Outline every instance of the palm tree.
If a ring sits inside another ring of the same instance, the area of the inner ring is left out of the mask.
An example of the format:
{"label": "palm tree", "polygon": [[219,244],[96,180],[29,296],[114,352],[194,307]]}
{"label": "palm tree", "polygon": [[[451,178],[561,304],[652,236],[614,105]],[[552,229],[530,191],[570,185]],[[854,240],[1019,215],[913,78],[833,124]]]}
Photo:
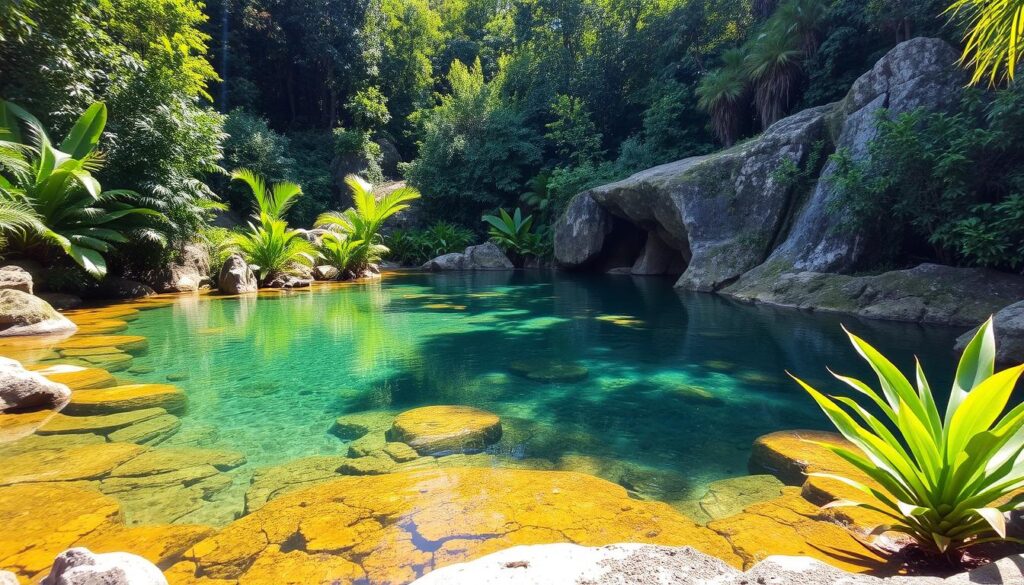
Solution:
{"label": "palm tree", "polygon": [[298,184],[291,182],[280,182],[267,186],[265,180],[250,169],[241,168],[231,172],[231,179],[242,181],[249,187],[257,206],[255,217],[259,217],[265,214],[274,219],[282,219],[284,215],[302,193],[302,189]]}
{"label": "palm tree", "polygon": [[372,185],[356,175],[350,174],[344,180],[352,192],[354,207],[341,212],[334,211],[321,214],[315,221],[315,226],[345,235],[360,244],[352,253],[350,268],[353,272],[359,272],[370,264],[376,264],[388,250],[383,241],[380,231],[386,219],[408,208],[411,201],[419,198],[420,194],[416,189],[409,187],[402,187],[385,194],[378,199],[374,194]]}
{"label": "palm tree", "polygon": [[755,87],[755,103],[763,128],[768,127],[783,117],[789,110],[793,90],[800,76],[801,61],[805,52],[800,48],[801,40],[794,31],[785,26],[777,24],[769,27],[757,37],[751,45],[746,60],[748,74]]}
{"label": "palm tree", "polygon": [[965,36],[965,47],[960,63],[975,67],[971,82],[976,84],[986,77],[990,85],[995,85],[1006,79],[1013,81],[1016,68],[1024,52],[1024,0],[956,0],[946,11],[953,18],[963,18],[968,30]]}
{"label": "palm tree", "polygon": [[[104,255],[116,244],[128,242],[130,237],[165,244],[165,235],[157,226],[164,221],[159,211],[162,202],[143,198],[131,190],[104,190],[92,174],[102,168],[103,158],[97,147],[107,121],[107,111],[104,103],[94,103],[81,115],[63,141],[56,148],[51,142],[40,122],[24,109],[0,99],[0,197],[4,198],[9,219],[3,224],[11,245],[22,252],[47,256],[51,250],[60,249],[94,277],[101,278],[108,272]],[[20,224],[7,224],[16,217],[21,217],[21,229],[10,229]]]}
{"label": "palm tree", "polygon": [[697,89],[698,105],[711,115],[714,132],[720,141],[727,147],[733,145],[745,130],[743,122],[747,111],[749,88],[744,66],[745,52],[741,49],[730,49],[723,54],[721,68],[705,76]]}
{"label": "palm tree", "polygon": [[828,16],[828,8],[822,0],[788,0],[779,6],[773,18],[779,26],[785,27],[788,33],[796,36],[800,41],[800,45],[805,57],[813,55],[817,50],[820,43],[821,32]]}

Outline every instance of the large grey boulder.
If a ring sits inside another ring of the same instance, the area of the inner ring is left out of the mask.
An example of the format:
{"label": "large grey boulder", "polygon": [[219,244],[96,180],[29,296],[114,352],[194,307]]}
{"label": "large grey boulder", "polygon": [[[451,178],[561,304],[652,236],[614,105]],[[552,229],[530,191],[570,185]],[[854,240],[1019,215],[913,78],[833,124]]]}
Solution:
{"label": "large grey boulder", "polygon": [[[597,187],[576,196],[555,226],[555,257],[563,267],[576,267],[595,262],[602,255],[614,254],[622,234],[616,234],[615,219],[647,233],[642,252],[620,265],[633,265],[636,274],[684,272],[677,285],[696,290],[716,290],[767,259],[791,211],[793,185],[776,179],[775,171],[784,165],[803,165],[824,133],[826,120],[835,106],[826,106],[807,110],[776,123],[758,137],[730,149],[708,156],[694,157],[648,169],[616,183]],[[657,237],[658,273],[647,259],[651,237]]]}
{"label": "large grey boulder", "polygon": [[18,290],[7,289],[0,291],[0,337],[52,334],[70,334],[77,330],[77,326],[54,309],[42,299]]}
{"label": "large grey boulder", "polygon": [[258,283],[254,274],[242,256],[238,254],[232,254],[224,263],[218,276],[218,289],[225,294],[240,294],[258,292]]}
{"label": "large grey boulder", "polygon": [[178,253],[175,260],[162,270],[154,280],[154,288],[160,292],[190,292],[197,291],[201,286],[210,284],[210,257],[207,248],[200,244],[192,243],[184,246]]}
{"label": "large grey boulder", "polygon": [[41,585],[167,585],[167,580],[156,566],[140,556],[123,552],[96,554],[85,548],[80,547],[66,550],[56,557],[49,575],[41,581]]}
{"label": "large grey boulder", "polygon": [[[993,315],[993,330],[995,335],[997,348],[996,357],[997,363],[1014,366],[1024,363],[1024,299],[1003,308]],[[978,328],[976,327],[957,339],[955,350],[959,355],[976,333]]]}
{"label": "large grey boulder", "polygon": [[13,265],[0,267],[0,290],[8,289],[17,290],[30,294],[33,294],[33,280],[31,274],[22,267]]}
{"label": "large grey boulder", "polygon": [[1024,277],[978,268],[961,268],[932,264],[922,264],[914,268],[867,276],[856,276],[817,272],[803,272],[762,275],[757,278],[745,277],[719,292],[740,300],[794,308],[853,314],[867,318],[966,326],[976,325],[1007,304],[1024,297]]}
{"label": "large grey boulder", "polygon": [[497,245],[491,242],[487,242],[479,245],[467,247],[463,253],[452,253],[443,255],[426,262],[422,268],[434,271],[479,270],[510,270],[515,268],[513,264]]}
{"label": "large grey boulder", "polygon": [[21,410],[47,408],[62,408],[70,400],[71,390],[65,385],[53,382],[38,373],[26,370],[19,362],[8,358],[0,357],[0,412],[11,410]]}
{"label": "large grey boulder", "polygon": [[[879,110],[884,108],[892,116],[918,109],[945,110],[958,102],[967,78],[962,68],[956,66],[959,53],[943,40],[930,38],[915,38],[898,45],[887,53],[873,68],[858,79],[839,106],[833,123],[840,129],[835,145],[836,150],[845,150],[854,161],[867,159],[869,143],[877,136],[876,121]],[[831,179],[839,168],[835,162],[829,162],[824,168],[810,198],[798,215],[786,239],[766,262],[775,269],[823,272],[842,272],[854,270],[870,251],[871,234],[855,233],[841,228],[842,217],[829,209],[840,194]]]}

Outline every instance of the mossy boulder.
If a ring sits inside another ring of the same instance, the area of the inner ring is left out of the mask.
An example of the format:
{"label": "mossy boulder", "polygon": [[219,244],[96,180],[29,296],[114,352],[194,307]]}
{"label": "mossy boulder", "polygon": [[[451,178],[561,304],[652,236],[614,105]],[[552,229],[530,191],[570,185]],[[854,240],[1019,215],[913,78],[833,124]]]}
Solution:
{"label": "mossy boulder", "polygon": [[405,443],[422,455],[450,453],[461,453],[479,451],[500,439],[502,434],[501,420],[492,413],[468,406],[443,405],[417,408],[402,413],[397,416],[387,434],[388,440]]}
{"label": "mossy boulder", "polygon": [[77,328],[75,324],[55,310],[46,301],[20,290],[11,288],[0,290],[0,337],[35,335],[56,335],[73,333]]}
{"label": "mossy boulder", "polygon": [[575,363],[551,359],[535,359],[533,360],[517,360],[508,365],[509,370],[513,373],[535,381],[552,383],[557,382],[576,382],[586,379],[590,371],[585,367]]}

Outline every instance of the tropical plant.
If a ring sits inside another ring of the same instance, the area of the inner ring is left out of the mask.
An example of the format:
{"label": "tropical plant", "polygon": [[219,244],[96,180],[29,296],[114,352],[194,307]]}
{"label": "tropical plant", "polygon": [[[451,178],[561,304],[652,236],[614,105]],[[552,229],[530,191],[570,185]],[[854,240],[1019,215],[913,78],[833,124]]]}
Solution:
{"label": "tropical plant", "polygon": [[1024,54],[1024,0],[957,0],[945,11],[954,18],[963,18],[968,29],[964,37],[965,47],[960,62],[975,67],[971,82],[975,84],[986,78],[991,86],[1007,78],[1012,81],[1018,64]]}
{"label": "tropical plant", "polygon": [[944,416],[940,412],[919,361],[916,367],[916,388],[893,364],[867,342],[848,332],[854,347],[879,378],[881,393],[855,378],[833,375],[870,400],[866,407],[846,396],[826,396],[799,379],[793,378],[811,395],[842,435],[861,451],[829,443],[823,445],[875,481],[877,487],[834,474],[813,474],[846,483],[869,496],[864,502],[839,500],[829,506],[856,506],[874,511],[891,518],[891,523],[879,527],[873,532],[895,531],[911,536],[924,551],[935,555],[949,555],[966,547],[1006,538],[1005,513],[1024,507],[1024,495],[1010,496],[1024,485],[1024,403],[1003,414],[1024,365],[994,373],[995,342],[991,318],[980,327],[960,359]]}
{"label": "tropical plant", "polygon": [[751,44],[745,60],[749,77],[755,88],[754,100],[763,128],[767,128],[785,115],[790,107],[794,88],[800,76],[801,62],[805,54],[801,46],[802,40],[796,32],[783,24],[772,22]]}
{"label": "tropical plant", "polygon": [[749,85],[744,64],[746,53],[741,49],[731,49],[722,54],[722,67],[704,77],[697,88],[698,106],[708,112],[711,116],[713,129],[716,136],[725,146],[732,146],[743,132],[743,121],[748,104]]}
{"label": "tropical plant", "polygon": [[38,120],[19,106],[0,100],[0,192],[8,212],[21,218],[11,225],[22,229],[6,229],[10,245],[25,254],[46,256],[57,247],[95,278],[102,278],[108,270],[104,255],[116,244],[128,242],[130,237],[164,244],[165,236],[157,227],[161,221],[161,202],[143,198],[133,191],[123,190],[104,191],[93,174],[103,166],[104,159],[97,146],[106,124],[107,112],[104,103],[94,103],[81,115],[59,146],[54,146]]}
{"label": "tropical plant", "polygon": [[378,198],[374,195],[372,185],[358,176],[351,173],[344,179],[352,194],[354,206],[342,212],[333,211],[321,214],[316,220],[315,226],[343,234],[354,241],[360,241],[359,245],[353,252],[351,264],[352,271],[358,273],[371,264],[377,264],[388,249],[383,243],[383,238],[380,232],[385,220],[409,207],[410,202],[420,197],[419,191],[410,187],[402,187],[391,191]]}
{"label": "tropical plant", "polygon": [[319,250],[324,261],[338,270],[338,278],[343,278],[352,265],[359,257],[361,247],[363,243],[362,240],[354,240],[344,234],[328,231],[322,238]]}
{"label": "tropical plant", "polygon": [[517,208],[511,215],[503,208],[498,210],[498,215],[485,215],[481,219],[489,225],[489,233],[491,240],[504,250],[516,256],[520,259],[529,256],[541,257],[547,255],[545,234],[533,230],[533,215],[523,217],[521,209]]}
{"label": "tropical plant", "polygon": [[230,235],[222,244],[225,250],[240,252],[257,273],[261,284],[266,284],[277,275],[297,272],[298,268],[313,266],[318,255],[316,248],[302,236],[298,230],[289,229],[286,221],[263,213],[259,223],[249,222],[247,231]]}
{"label": "tropical plant", "polygon": [[231,174],[231,179],[241,181],[249,187],[257,207],[254,216],[259,217],[266,215],[273,219],[282,219],[284,215],[302,193],[301,187],[296,183],[285,181],[272,184],[268,186],[263,178],[251,170],[243,168],[234,170]]}

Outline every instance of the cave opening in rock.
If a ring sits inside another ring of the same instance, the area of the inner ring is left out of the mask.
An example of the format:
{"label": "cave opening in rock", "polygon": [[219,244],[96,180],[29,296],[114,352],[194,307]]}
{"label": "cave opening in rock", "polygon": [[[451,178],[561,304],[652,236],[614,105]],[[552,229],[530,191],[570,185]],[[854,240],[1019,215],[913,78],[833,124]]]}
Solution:
{"label": "cave opening in rock", "polygon": [[678,241],[668,236],[657,225],[639,226],[623,218],[614,217],[612,230],[605,238],[605,244],[594,267],[600,271],[632,274],[637,275],[667,275],[678,276],[685,271],[692,256],[687,241]]}

